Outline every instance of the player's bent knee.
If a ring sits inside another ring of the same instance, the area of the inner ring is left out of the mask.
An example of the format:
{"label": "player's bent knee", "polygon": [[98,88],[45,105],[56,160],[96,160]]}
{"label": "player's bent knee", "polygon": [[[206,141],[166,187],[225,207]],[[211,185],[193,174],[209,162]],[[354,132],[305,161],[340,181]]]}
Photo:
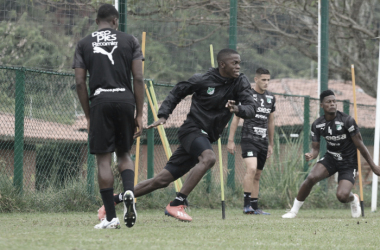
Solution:
{"label": "player's bent knee", "polygon": [[314,185],[320,181],[320,178],[318,176],[311,174],[309,174],[306,179],[306,181],[305,179],[306,184],[310,185]]}
{"label": "player's bent knee", "polygon": [[349,201],[349,199],[350,193],[342,192],[338,191],[336,194],[337,199],[341,202],[344,203],[348,203]]}
{"label": "player's bent knee", "polygon": [[214,166],[216,161],[216,157],[214,152],[210,150],[207,150],[203,152],[200,158],[200,160],[206,167],[210,168]]}

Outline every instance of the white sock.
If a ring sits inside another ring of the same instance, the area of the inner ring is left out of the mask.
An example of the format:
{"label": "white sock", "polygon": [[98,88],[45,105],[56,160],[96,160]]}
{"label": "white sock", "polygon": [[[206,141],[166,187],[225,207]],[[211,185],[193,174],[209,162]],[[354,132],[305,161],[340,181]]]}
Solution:
{"label": "white sock", "polygon": [[295,198],[293,206],[291,209],[291,212],[293,212],[297,214],[299,210],[303,204],[304,202],[299,201]]}

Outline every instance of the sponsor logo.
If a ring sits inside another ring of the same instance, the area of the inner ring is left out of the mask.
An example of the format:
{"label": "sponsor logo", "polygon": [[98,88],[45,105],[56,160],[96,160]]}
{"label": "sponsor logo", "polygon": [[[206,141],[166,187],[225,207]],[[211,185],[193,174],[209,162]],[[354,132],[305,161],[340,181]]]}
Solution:
{"label": "sponsor logo", "polygon": [[100,88],[96,89],[96,90],[94,94],[94,96],[98,95],[102,92],[124,92],[125,90],[125,88],[121,88],[109,89],[105,89]]}
{"label": "sponsor logo", "polygon": [[332,152],[328,150],[326,151],[331,154],[332,156],[333,154],[334,159],[338,160],[339,161],[343,160],[342,155],[341,157],[341,153],[338,153]]}
{"label": "sponsor logo", "polygon": [[105,31],[100,31],[94,32],[92,33],[92,37],[96,37],[97,38],[97,42],[93,42],[92,45],[93,47],[104,46],[117,46],[118,44],[116,34],[111,34],[111,31],[107,30]]}
{"label": "sponsor logo", "polygon": [[335,143],[327,141],[327,143],[331,146],[340,146],[340,143]]}
{"label": "sponsor logo", "polygon": [[201,131],[203,134],[207,134],[209,133],[205,132],[202,128]]}
{"label": "sponsor logo", "polygon": [[266,133],[267,129],[258,127],[253,127],[254,131],[255,134],[261,136],[263,138],[267,137],[266,136]]}
{"label": "sponsor logo", "polygon": [[257,110],[257,112],[264,113],[270,113],[271,111],[271,109],[269,108],[258,107]]}
{"label": "sponsor logo", "polygon": [[117,47],[118,46],[114,46],[111,51],[112,52],[107,52],[107,51],[100,47],[94,47],[93,53],[99,53],[107,56],[111,62],[112,64],[113,65],[114,65],[114,61],[112,55],[112,54]]}
{"label": "sponsor logo", "polygon": [[247,156],[253,157],[251,156],[253,156],[253,152],[252,151],[248,151],[250,152],[247,152]]}
{"label": "sponsor logo", "polygon": [[321,124],[317,124],[316,127],[317,128],[322,128],[322,126],[324,130],[325,124],[325,123]]}
{"label": "sponsor logo", "polygon": [[349,132],[353,132],[355,129],[354,125],[353,125],[349,128],[348,129]]}
{"label": "sponsor logo", "polygon": [[256,114],[255,117],[256,118],[264,119],[267,120],[268,118],[266,116],[258,114]]}
{"label": "sponsor logo", "polygon": [[341,134],[343,135],[331,136],[326,136],[325,139],[327,140],[336,141],[343,140],[347,138],[346,134]]}
{"label": "sponsor logo", "polygon": [[211,95],[214,94],[215,90],[215,88],[211,88],[210,86],[207,90],[207,94]]}

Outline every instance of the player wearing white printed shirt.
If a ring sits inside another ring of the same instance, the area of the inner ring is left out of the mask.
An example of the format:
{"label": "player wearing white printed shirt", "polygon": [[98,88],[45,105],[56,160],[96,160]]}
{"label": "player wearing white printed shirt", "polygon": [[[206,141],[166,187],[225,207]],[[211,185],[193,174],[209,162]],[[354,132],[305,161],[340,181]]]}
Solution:
{"label": "player wearing white printed shirt", "polygon": [[305,157],[307,161],[317,158],[320,148],[320,136],[325,137],[327,144],[327,153],[314,166],[301,186],[292,208],[289,212],[283,215],[282,218],[295,218],[300,208],[316,183],[338,172],[338,185],[336,195],[338,200],[343,203],[351,202],[351,213],[354,218],[359,217],[361,213],[361,209],[358,195],[351,192],[355,182],[358,167],[357,162],[357,149],[359,150],[376,175],[380,175],[380,169],[373,161],[366,147],[363,143],[359,129],[355,121],[352,117],[337,110],[335,95],[330,89],[322,92],[320,96],[321,106],[324,110],[325,115],[321,116],[313,123],[311,128],[312,144],[312,149],[310,153],[306,153]]}
{"label": "player wearing white printed shirt", "polygon": [[[241,134],[241,140],[242,156],[247,167],[246,173],[244,177],[243,185],[244,197],[244,205],[243,214],[258,214],[269,215],[269,213],[265,212],[258,208],[258,203],[259,185],[260,177],[266,161],[272,154],[273,150],[274,120],[275,103],[276,101],[275,96],[267,90],[270,79],[270,72],[266,69],[260,68],[256,70],[255,81],[255,85],[253,89],[253,97],[256,105],[256,114],[254,118],[248,119],[244,119],[244,122]],[[240,119],[239,117],[235,116],[231,124],[227,148],[230,153],[234,155],[235,149],[234,136]]]}

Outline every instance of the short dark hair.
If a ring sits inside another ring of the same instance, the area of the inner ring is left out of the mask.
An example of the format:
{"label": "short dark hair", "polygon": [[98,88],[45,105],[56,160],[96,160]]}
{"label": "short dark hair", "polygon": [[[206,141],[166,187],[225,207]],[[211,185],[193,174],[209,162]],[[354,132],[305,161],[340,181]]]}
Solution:
{"label": "short dark hair", "polygon": [[256,70],[256,75],[260,75],[265,74],[271,75],[270,74],[269,70],[265,69],[266,68],[261,68],[261,67]]}
{"label": "short dark hair", "polygon": [[328,89],[324,91],[320,94],[320,102],[323,102],[323,99],[327,96],[333,95],[335,96],[334,92],[332,90]]}
{"label": "short dark hair", "polygon": [[119,13],[113,5],[109,4],[104,4],[100,6],[97,13],[97,19],[100,21],[105,21],[109,22],[113,20],[115,18],[119,18]]}
{"label": "short dark hair", "polygon": [[239,54],[236,50],[230,49],[222,49],[217,55],[217,61],[219,64],[219,61],[223,61],[224,58],[232,54],[236,54],[240,55]]}

